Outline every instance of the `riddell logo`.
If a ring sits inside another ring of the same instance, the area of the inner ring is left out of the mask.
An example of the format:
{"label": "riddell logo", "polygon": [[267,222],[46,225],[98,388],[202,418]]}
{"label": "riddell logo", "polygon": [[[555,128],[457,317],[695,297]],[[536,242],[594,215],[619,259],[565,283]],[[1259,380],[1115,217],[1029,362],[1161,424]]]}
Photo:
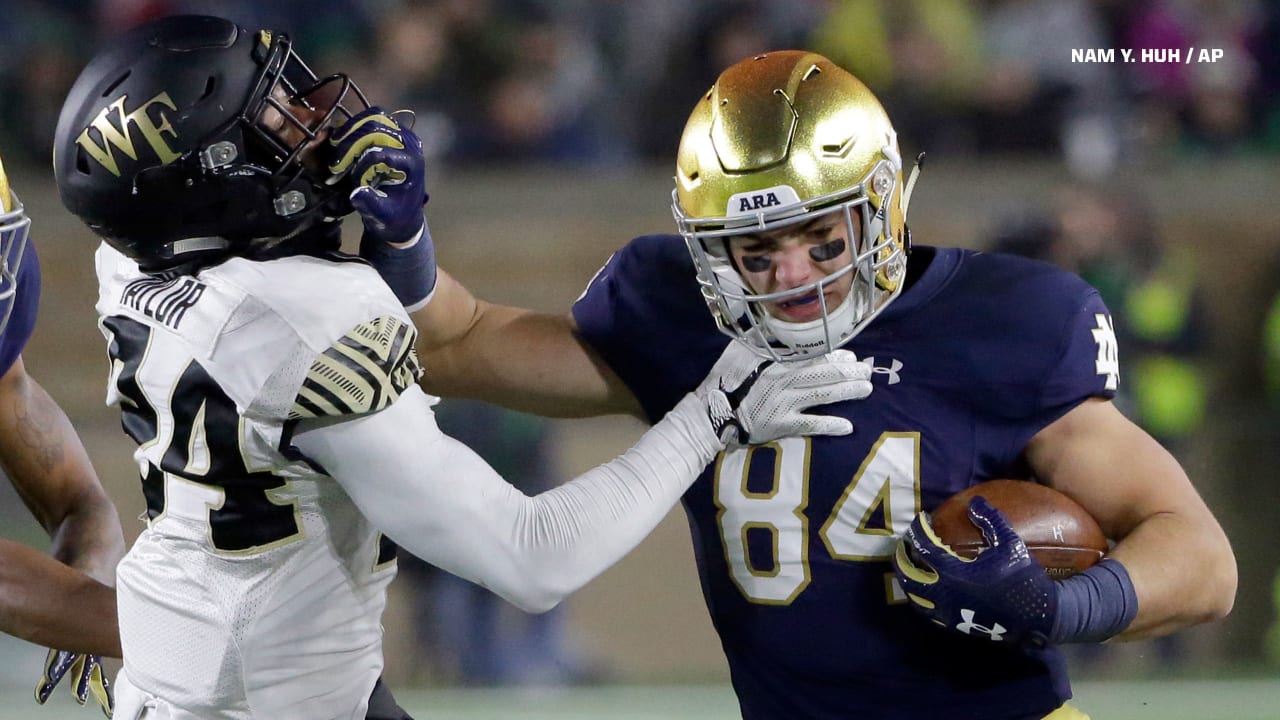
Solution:
{"label": "riddell logo", "polygon": [[888,379],[887,384],[892,385],[899,383],[901,379],[899,372],[903,367],[903,363],[899,360],[890,358],[888,366],[882,367],[876,365],[876,359],[873,355],[863,359],[864,362],[871,366],[873,374],[887,375]]}

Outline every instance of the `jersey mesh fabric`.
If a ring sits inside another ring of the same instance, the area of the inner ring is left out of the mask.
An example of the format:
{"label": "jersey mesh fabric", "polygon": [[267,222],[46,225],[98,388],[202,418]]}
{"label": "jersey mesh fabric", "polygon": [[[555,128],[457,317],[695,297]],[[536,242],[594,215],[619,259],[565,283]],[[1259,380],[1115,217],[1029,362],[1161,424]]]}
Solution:
{"label": "jersey mesh fabric", "polygon": [[299,389],[314,359],[314,354],[298,342],[294,352],[289,353],[282,363],[264,384],[249,410],[254,416],[285,419],[293,405]]}

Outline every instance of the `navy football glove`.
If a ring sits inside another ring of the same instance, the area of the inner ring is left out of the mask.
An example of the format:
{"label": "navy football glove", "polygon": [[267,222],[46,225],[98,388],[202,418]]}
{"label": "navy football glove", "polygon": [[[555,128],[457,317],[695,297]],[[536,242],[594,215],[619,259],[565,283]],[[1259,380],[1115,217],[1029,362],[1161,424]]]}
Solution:
{"label": "navy football glove", "polygon": [[329,167],[332,183],[348,179],[351,184],[350,203],[361,218],[364,227],[359,254],[372,263],[403,305],[415,309],[421,306],[435,288],[436,272],[433,243],[425,224],[423,207],[427,199],[425,188],[425,162],[421,140],[409,127],[412,114],[405,112],[389,114],[377,107],[372,107],[353,117],[329,137],[335,161]]}
{"label": "navy football glove", "polygon": [[42,678],[35,691],[35,698],[38,704],[44,704],[52,694],[60,681],[69,672],[74,683],[70,689],[80,705],[85,705],[90,693],[108,718],[113,716],[115,704],[109,682],[105,677],[99,656],[56,650],[50,650],[47,655]]}
{"label": "navy football glove", "polygon": [[899,542],[894,558],[897,577],[913,606],[935,623],[975,637],[1029,647],[1045,647],[1052,631],[1058,603],[1057,588],[1001,513],[981,496],[972,499],[968,508],[970,518],[981,531],[988,546],[972,561],[958,556],[936,536],[925,513],[919,514]]}

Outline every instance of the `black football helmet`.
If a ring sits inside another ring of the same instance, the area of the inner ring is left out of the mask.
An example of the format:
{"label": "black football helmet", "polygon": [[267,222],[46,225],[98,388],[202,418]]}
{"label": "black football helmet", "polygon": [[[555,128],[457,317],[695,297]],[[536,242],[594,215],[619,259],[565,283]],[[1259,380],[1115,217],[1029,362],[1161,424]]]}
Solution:
{"label": "black football helmet", "polygon": [[55,176],[63,204],[106,241],[150,272],[201,265],[278,240],[291,238],[321,222],[333,222],[350,211],[345,184],[329,182],[324,132],[369,106],[363,94],[344,73],[319,78],[293,50],[290,38],[282,33],[248,30],[220,17],[172,16],[139,26],[108,43],[82,71],[65,101],[57,126],[54,153]]}

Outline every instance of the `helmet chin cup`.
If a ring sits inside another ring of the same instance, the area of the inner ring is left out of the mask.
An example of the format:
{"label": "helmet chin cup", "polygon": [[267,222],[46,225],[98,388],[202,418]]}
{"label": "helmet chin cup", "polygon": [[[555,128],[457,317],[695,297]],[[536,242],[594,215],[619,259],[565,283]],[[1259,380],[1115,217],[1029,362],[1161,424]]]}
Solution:
{"label": "helmet chin cup", "polygon": [[774,341],[794,354],[801,357],[808,357],[814,354],[824,354],[839,348],[852,334],[854,326],[854,297],[851,292],[834,310],[828,311],[824,305],[823,316],[809,321],[799,322],[791,322],[766,314],[761,319]]}

